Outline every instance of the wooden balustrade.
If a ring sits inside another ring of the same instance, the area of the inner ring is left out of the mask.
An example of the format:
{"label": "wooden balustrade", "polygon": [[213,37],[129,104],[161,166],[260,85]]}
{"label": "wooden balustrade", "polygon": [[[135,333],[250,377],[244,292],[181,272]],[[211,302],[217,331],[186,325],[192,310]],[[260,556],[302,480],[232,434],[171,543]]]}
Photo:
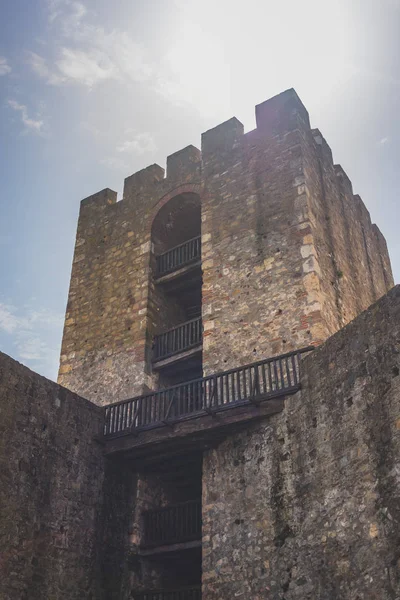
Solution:
{"label": "wooden balustrade", "polygon": [[153,358],[154,361],[164,359],[178,353],[200,345],[202,341],[202,320],[201,317],[186,322],[155,337],[154,341]]}
{"label": "wooden balustrade", "polygon": [[257,405],[262,401],[297,392],[300,388],[300,357],[302,353],[311,351],[314,347],[308,347],[234,369],[184,383],[141,396],[105,406],[105,415],[104,436],[124,435],[185,420],[207,414],[213,414],[240,405],[252,403]]}
{"label": "wooden balustrade", "polygon": [[175,247],[156,257],[156,276],[160,277],[174,271],[200,259],[201,257],[201,236],[198,236],[183,243]]}
{"label": "wooden balustrade", "polygon": [[201,539],[201,501],[190,501],[160,508],[148,510],[143,513],[144,525],[144,545],[147,547],[161,546],[169,544],[184,542]]}

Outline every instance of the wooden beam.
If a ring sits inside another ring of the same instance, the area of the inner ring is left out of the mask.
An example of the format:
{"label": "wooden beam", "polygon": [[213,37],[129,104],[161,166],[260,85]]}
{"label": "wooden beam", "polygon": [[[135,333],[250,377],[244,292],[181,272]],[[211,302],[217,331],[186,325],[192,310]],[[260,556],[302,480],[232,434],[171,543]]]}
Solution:
{"label": "wooden beam", "polygon": [[168,420],[169,414],[174,401],[177,398],[175,397],[177,396],[173,395],[169,404],[165,417],[162,421],[164,424],[170,427],[173,427],[173,423],[169,423]]}
{"label": "wooden beam", "polygon": [[210,419],[209,415],[204,414],[192,419],[184,421],[176,421],[173,429],[164,427],[160,427],[140,432],[139,436],[126,435],[116,438],[106,439],[105,454],[110,455],[118,453],[129,453],[130,458],[142,458],[158,454],[165,457],[167,452],[173,454],[183,450],[190,451],[201,450],[207,445],[225,437],[234,430],[242,427],[250,421],[264,419],[275,413],[283,411],[283,398],[275,398],[258,405],[254,405],[249,402],[242,406],[232,407],[228,410],[219,412],[218,419]]}
{"label": "wooden beam", "polygon": [[168,545],[160,546],[153,548],[141,548],[139,551],[139,555],[143,557],[148,557],[160,554],[163,554],[172,552],[185,551],[196,548],[201,548],[202,544],[201,539],[189,542],[172,544]]}
{"label": "wooden beam", "polygon": [[136,429],[134,425],[138,415],[141,408],[141,405],[142,403],[140,399],[138,402],[138,407],[133,416],[132,421],[132,422],[129,429],[130,429],[131,433],[136,436],[138,435],[138,431]]}
{"label": "wooden beam", "polygon": [[192,348],[175,354],[165,359],[157,360],[153,362],[153,369],[157,370],[168,367],[174,364],[182,361],[197,355],[201,353],[202,349],[202,340],[199,344]]}
{"label": "wooden beam", "polygon": [[168,284],[191,272],[201,268],[201,260],[198,260],[172,272],[162,276],[155,279],[155,283],[162,285]]}

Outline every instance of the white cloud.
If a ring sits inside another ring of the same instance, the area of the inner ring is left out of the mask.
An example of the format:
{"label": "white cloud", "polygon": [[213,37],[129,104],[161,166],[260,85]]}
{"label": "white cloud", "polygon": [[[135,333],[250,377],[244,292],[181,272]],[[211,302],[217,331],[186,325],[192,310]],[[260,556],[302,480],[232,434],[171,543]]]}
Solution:
{"label": "white cloud", "polygon": [[61,13],[61,9],[64,2],[63,0],[47,0],[48,12],[48,18],[50,23],[52,23],[59,17]]}
{"label": "white cloud", "polygon": [[28,114],[28,110],[26,106],[19,103],[15,100],[9,100],[8,105],[15,111],[20,112],[22,121],[27,131],[32,131],[39,134],[41,133],[44,125],[44,120],[34,119],[30,118]]}
{"label": "white cloud", "polygon": [[138,155],[142,155],[146,153],[151,153],[156,151],[157,147],[154,140],[153,136],[147,132],[142,132],[144,133],[139,133],[130,139],[125,140],[123,143],[116,147],[116,151],[122,153],[126,153]]}
{"label": "white cloud", "polygon": [[127,160],[125,160],[119,157],[114,156],[111,156],[100,159],[100,163],[103,165],[113,170],[123,172],[125,175],[129,170],[130,166]]}
{"label": "white cloud", "polygon": [[10,334],[16,331],[31,331],[38,327],[43,327],[48,328],[59,327],[62,323],[63,319],[61,315],[55,313],[44,309],[37,310],[29,306],[25,306],[20,309],[13,305],[0,302],[0,330]]}
{"label": "white cloud", "polygon": [[36,53],[30,53],[28,61],[34,71],[50,85],[79,84],[91,88],[95,85],[107,80],[112,80],[141,82],[150,80],[152,68],[143,59],[144,52],[140,45],[134,43],[127,34],[114,31],[107,35],[102,28],[93,28],[89,27],[75,33],[75,47],[65,45],[57,49],[55,59],[52,64]]}
{"label": "white cloud", "polygon": [[83,3],[72,0],[47,0],[50,31],[47,55],[30,54],[29,62],[34,72],[50,85],[57,86],[75,85],[92,90],[95,86],[109,82],[122,82],[126,93],[128,84],[140,84],[150,92],[158,94],[172,104],[179,107],[190,106],[207,115],[220,116],[229,110],[230,96],[230,71],[225,54],[224,45],[219,36],[210,34],[192,18],[187,15],[183,7],[179,27],[180,35],[174,38],[174,42],[156,62],[151,56],[151,50],[136,40],[126,31],[118,29],[109,29],[96,23],[93,12],[89,11]]}
{"label": "white cloud", "polygon": [[6,58],[2,56],[0,56],[0,76],[6,75],[11,72],[12,69],[11,68],[8,64],[8,62]]}
{"label": "white cloud", "polygon": [[[217,107],[221,113],[229,107],[230,73],[224,54],[224,46],[218,36],[210,35],[194,21],[184,17],[180,26],[181,34],[174,43],[156,63],[151,57],[149,50],[142,44],[133,39],[127,31],[115,29],[108,30],[103,26],[94,24],[93,17],[83,4],[69,0],[48,0],[49,18],[53,32],[49,46],[49,55],[44,56],[31,52],[28,61],[35,73],[50,85],[57,86],[74,85],[92,89],[97,85],[107,82],[123,82],[126,91],[128,84],[143,84],[150,92],[158,94],[176,106],[194,106],[203,113],[215,115]],[[208,86],[203,84],[208,79]]]}
{"label": "white cloud", "polygon": [[91,88],[97,84],[109,80],[131,81],[138,82],[149,81],[153,73],[153,69],[146,60],[144,48],[133,40],[126,32],[115,30],[107,31],[101,26],[96,26],[87,22],[88,11],[82,3],[69,0],[48,0],[48,19],[55,32],[52,45],[53,57],[47,59],[33,52],[29,54],[28,62],[35,73],[51,85],[57,85],[76,84]]}
{"label": "white cloud", "polygon": [[12,347],[15,358],[51,377],[55,377],[59,354],[59,350],[53,346],[52,339],[59,339],[63,321],[62,315],[57,314],[52,311],[43,309],[37,310],[29,306],[18,308],[13,305],[0,302],[0,337],[3,337],[3,346],[6,339],[8,340],[8,346]]}
{"label": "white cloud", "polygon": [[61,21],[63,28],[69,29],[79,24],[82,18],[86,15],[87,11],[85,5],[80,2],[73,0],[47,0],[48,12],[48,19],[51,26],[59,20]]}
{"label": "white cloud", "polygon": [[103,28],[86,25],[78,27],[68,35],[63,44],[58,46],[56,50],[56,57],[52,64],[36,53],[30,53],[29,62],[33,70],[50,85],[79,84],[91,88],[95,85],[107,80],[112,80],[140,82],[150,81],[154,69],[145,61],[145,52],[142,46],[136,43],[125,32],[113,31],[107,34]]}
{"label": "white cloud", "polygon": [[48,351],[46,344],[36,337],[25,339],[17,343],[18,353],[20,359],[30,361],[38,361],[43,359],[47,357]]}
{"label": "white cloud", "polygon": [[104,135],[104,130],[93,123],[86,121],[82,121],[79,125],[81,129],[86,131],[90,133],[94,138],[101,139]]}
{"label": "white cloud", "polygon": [[62,325],[63,321],[63,315],[58,314],[48,310],[43,309],[39,310],[35,310],[28,307],[28,321],[31,327],[32,328],[38,325],[40,326],[44,326],[48,328],[58,327]]}
{"label": "white cloud", "polygon": [[59,74],[52,71],[48,66],[45,59],[41,56],[33,52],[29,52],[28,59],[28,63],[36,74],[47,81],[51,85],[59,85],[64,82],[64,78]]}
{"label": "white cloud", "polygon": [[113,63],[105,53],[95,48],[89,51],[85,51],[66,48],[62,48],[60,58],[56,61],[56,66],[61,76],[61,81],[82,84],[91,88],[94,85],[108,79],[117,78],[117,72]]}
{"label": "white cloud", "polygon": [[134,133],[130,130],[125,131],[127,138],[118,144],[115,149],[115,154],[102,159],[101,163],[110,168],[126,173],[132,167],[131,162],[133,158],[147,154],[152,154],[157,150],[157,146],[151,133],[147,132],[138,133]]}
{"label": "white cloud", "polygon": [[12,333],[19,326],[20,322],[18,318],[14,313],[15,307],[3,304],[0,303],[0,331],[3,331],[7,333]]}

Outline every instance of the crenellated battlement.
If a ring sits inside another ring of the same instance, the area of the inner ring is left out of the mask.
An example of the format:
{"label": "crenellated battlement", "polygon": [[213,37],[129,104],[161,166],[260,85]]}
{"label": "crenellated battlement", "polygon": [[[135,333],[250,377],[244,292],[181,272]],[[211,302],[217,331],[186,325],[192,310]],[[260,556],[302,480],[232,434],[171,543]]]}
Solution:
{"label": "crenellated battlement", "polygon": [[212,154],[218,152],[228,151],[232,149],[238,141],[244,134],[244,125],[235,117],[232,118],[213,128],[202,134],[202,151],[203,155]]}
{"label": "crenellated battlement", "polygon": [[98,192],[81,200],[81,206],[86,207],[94,204],[97,206],[106,206],[114,204],[117,202],[117,193],[109,188],[106,188]]}
{"label": "crenellated battlement", "polygon": [[317,127],[311,130],[314,141],[319,151],[322,156],[324,163],[325,163],[331,166],[334,164],[332,151],[329,145],[321,132]]}
{"label": "crenellated battlement", "polygon": [[335,164],[334,167],[335,173],[339,180],[341,185],[349,194],[353,195],[353,189],[352,182],[343,168],[340,164]]}
{"label": "crenellated battlement", "polygon": [[291,88],[256,106],[256,121],[257,129],[269,136],[279,135],[297,129],[301,129],[310,130],[310,124],[309,116],[307,111],[294,89]]}
{"label": "crenellated battlement", "polygon": [[154,164],[131,175],[125,179],[124,183],[123,200],[129,200],[139,195],[144,192],[147,193],[149,189],[156,187],[158,183],[164,180],[165,174],[165,170],[157,164]]}
{"label": "crenellated battlement", "polygon": [[[324,341],[387,291],[393,283],[386,243],[360,197],[354,194],[351,181],[342,166],[334,163],[332,150],[319,129],[311,128],[308,112],[292,88],[255,106],[256,128],[246,133],[244,126],[235,116],[202,133],[200,149],[191,144],[167,156],[165,168],[155,163],[126,177],[121,201],[117,202],[117,193],[107,188],[82,200],[78,226],[60,368],[60,382],[99,404],[149,392],[159,379],[151,359],[153,339],[168,330],[180,330],[179,325],[200,318],[204,333],[201,353],[203,375],[253,362],[260,356],[276,355]],[[201,289],[188,294],[185,306],[179,304],[180,292],[174,295],[167,293],[174,284],[175,273],[168,270],[177,264],[188,266],[187,281],[201,281]],[[159,258],[165,256],[166,274],[162,284],[155,275]]]}
{"label": "crenellated battlement", "polygon": [[[199,182],[201,177],[202,159],[201,151],[192,144],[166,157],[167,171],[157,164],[153,164],[125,178],[122,201],[129,201],[134,202],[143,195],[146,196],[152,194],[156,196],[165,194],[168,189],[172,189],[178,185],[193,182]],[[117,192],[107,188],[86,198],[81,201],[81,208],[86,209],[86,207],[94,206],[103,207],[117,203]]]}
{"label": "crenellated battlement", "polygon": [[202,160],[201,151],[193,145],[190,145],[172,154],[167,157],[167,173],[166,171],[167,180],[173,182],[177,181],[182,183],[185,182],[199,179],[201,175],[201,164]]}
{"label": "crenellated battlement", "polygon": [[[227,154],[253,138],[264,139],[281,135],[299,128],[306,130],[310,130],[310,125],[308,113],[294,89],[290,89],[260,104],[255,107],[257,128],[245,135],[243,125],[235,116],[228,120],[203,133],[201,137],[201,151],[192,144],[168,156],[166,162],[166,170],[157,164],[151,165],[127,177],[124,182],[123,200],[134,201],[143,195],[147,196],[151,194],[157,195],[164,194],[178,185],[191,182],[198,183],[201,178],[203,165],[210,160],[218,160],[219,156]],[[100,206],[115,204],[116,200],[116,192],[107,189],[81,200],[82,208],[94,204]]]}

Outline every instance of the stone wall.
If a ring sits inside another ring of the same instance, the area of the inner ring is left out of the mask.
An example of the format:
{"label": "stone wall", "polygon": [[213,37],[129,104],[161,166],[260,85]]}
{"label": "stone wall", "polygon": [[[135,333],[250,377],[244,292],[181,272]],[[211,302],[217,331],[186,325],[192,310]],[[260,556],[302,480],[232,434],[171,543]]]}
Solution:
{"label": "stone wall", "polygon": [[110,190],[105,190],[81,202],[81,206],[67,308],[58,382],[98,403],[106,403],[125,395],[129,389],[136,393],[141,392],[144,381],[146,334],[146,320],[144,315],[146,311],[148,290],[148,259],[150,245],[140,233],[134,232],[135,214],[128,203],[116,203],[116,194]]}
{"label": "stone wall", "polygon": [[294,91],[290,90],[256,107],[257,129],[246,134],[238,121],[233,119],[202,135],[204,191],[202,220],[204,344],[203,369],[207,374],[308,345],[321,343],[383,295],[393,284],[386,244],[378,229],[372,226],[369,214],[360,198],[353,196],[351,184],[341,167],[334,165],[331,151],[319,131],[311,129],[307,112]]}
{"label": "stone wall", "polygon": [[368,212],[359,197],[353,195],[351,184],[342,168],[334,165],[331,151],[319,131],[311,129],[308,114],[294,90],[289,90],[256,107],[257,129],[246,134],[241,123],[235,117],[202,135],[202,152],[191,146],[167,158],[167,177],[161,167],[153,165],[126,178],[123,201],[116,202],[116,193],[107,189],[82,201],[62,346],[59,383],[101,405],[158,387],[158,380],[151,367],[152,336],[181,318],[176,310],[167,311],[165,298],[154,286],[154,241],[151,234],[154,219],[168,202],[180,195],[198,195],[201,200],[202,264],[203,274],[202,304],[204,331],[203,371],[207,374],[312,343],[319,344],[385,293],[393,284],[386,244],[379,230],[371,224]]}
{"label": "stone wall", "polygon": [[321,299],[315,291],[312,278],[319,278],[318,258],[313,255],[313,235],[304,183],[304,155],[307,148],[307,133],[310,128],[307,112],[295,95],[283,103],[283,115],[289,120],[272,119],[273,107],[265,103],[257,108],[257,129],[245,135],[235,118],[202,135],[202,151],[207,198],[203,205],[203,308],[205,337],[203,347],[203,367],[206,374],[247,363],[327,339],[328,331],[321,315]]}
{"label": "stone wall", "polygon": [[203,599],[240,598],[286,600],[394,600],[400,596],[400,287],[399,285],[302,361],[302,391],[285,400],[284,412],[229,438],[203,457]]}
{"label": "stone wall", "polygon": [[100,567],[102,544],[102,501],[104,470],[102,447],[94,439],[101,431],[103,417],[101,409],[58,385],[36,374],[5,355],[0,355],[0,598],[7,600],[79,600],[84,599],[101,600],[102,592]]}
{"label": "stone wall", "polygon": [[[197,164],[189,161],[187,166],[183,161],[179,172],[183,178],[184,166],[191,173],[194,183],[177,186],[176,180],[175,163],[172,163],[170,176],[163,180],[163,168],[154,165],[130,177],[125,181],[124,200],[116,204],[116,194],[108,189],[82,201],[81,206],[66,315],[58,380],[61,384],[99,404],[105,404],[155,388],[156,380],[151,370],[151,353],[152,339],[157,327],[164,323],[168,329],[170,319],[158,317],[159,295],[154,291],[151,234],[152,222],[159,209],[170,199],[180,194],[200,192]],[[192,147],[188,147],[187,154],[192,157]]]}
{"label": "stone wall", "polygon": [[318,129],[312,131],[314,143],[309,150],[305,167],[306,179],[315,248],[321,270],[320,283],[325,313],[331,334],[349,322],[393,286],[391,271],[387,271],[388,254],[385,242],[380,247],[375,231],[376,226],[372,226],[370,215],[360,197],[354,196],[351,182],[341,165],[334,165],[331,149]]}

